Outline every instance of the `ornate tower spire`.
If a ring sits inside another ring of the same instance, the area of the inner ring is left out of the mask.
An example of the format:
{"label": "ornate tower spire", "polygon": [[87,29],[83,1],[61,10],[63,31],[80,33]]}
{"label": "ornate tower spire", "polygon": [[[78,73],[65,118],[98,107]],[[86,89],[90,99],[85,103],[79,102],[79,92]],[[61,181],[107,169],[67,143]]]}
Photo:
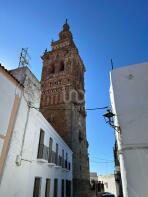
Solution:
{"label": "ornate tower spire", "polygon": [[70,27],[68,23],[67,22],[67,18],[66,21],[64,25],[63,24],[63,29],[59,34],[59,38],[62,39],[72,39],[72,33],[70,31]]}
{"label": "ornate tower spire", "polygon": [[68,18],[67,20],[66,18],[65,23],[63,26],[63,30],[69,30],[70,26],[69,28],[68,22]]}

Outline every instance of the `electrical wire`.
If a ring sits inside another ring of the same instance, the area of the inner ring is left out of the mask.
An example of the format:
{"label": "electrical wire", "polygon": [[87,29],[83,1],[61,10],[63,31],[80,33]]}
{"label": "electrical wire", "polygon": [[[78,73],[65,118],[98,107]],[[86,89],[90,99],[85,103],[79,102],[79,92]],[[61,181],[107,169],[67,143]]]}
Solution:
{"label": "electrical wire", "polygon": [[94,156],[89,155],[90,158],[99,160],[109,162],[113,161],[110,159],[105,159]]}
{"label": "electrical wire", "polygon": [[96,110],[100,110],[107,109],[109,107],[107,106],[103,107],[99,107],[95,108],[86,108],[86,111]]}
{"label": "electrical wire", "polygon": [[91,163],[104,164],[113,164],[114,162],[115,161],[105,162],[100,162],[92,160],[90,160],[90,164]]}
{"label": "electrical wire", "polygon": [[[45,107],[42,107],[38,108],[34,106],[32,106],[30,107],[38,110],[42,109],[55,110],[74,110],[72,109],[66,108],[68,109],[64,108],[49,108],[49,106]],[[99,107],[93,108],[86,108],[85,111],[93,111],[106,109],[109,107],[107,106],[103,107]]]}

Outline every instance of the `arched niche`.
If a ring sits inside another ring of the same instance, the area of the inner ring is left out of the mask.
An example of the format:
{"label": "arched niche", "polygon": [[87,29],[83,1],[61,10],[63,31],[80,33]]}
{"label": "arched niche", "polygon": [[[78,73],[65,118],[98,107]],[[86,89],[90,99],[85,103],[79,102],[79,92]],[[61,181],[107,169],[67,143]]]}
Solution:
{"label": "arched niche", "polygon": [[55,68],[54,66],[55,70],[55,73],[60,73],[58,72],[64,71],[64,62],[63,61],[59,61],[55,63]]}
{"label": "arched niche", "polygon": [[61,61],[61,66],[60,71],[64,71],[64,63],[65,62]]}

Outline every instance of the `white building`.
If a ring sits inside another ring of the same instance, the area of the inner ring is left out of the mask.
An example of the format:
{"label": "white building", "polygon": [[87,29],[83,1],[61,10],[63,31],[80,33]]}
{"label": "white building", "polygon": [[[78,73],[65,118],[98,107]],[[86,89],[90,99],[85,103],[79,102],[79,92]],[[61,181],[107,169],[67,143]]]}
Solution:
{"label": "white building", "polygon": [[98,176],[96,172],[90,172],[90,181],[98,181]]}
{"label": "white building", "polygon": [[0,64],[0,197],[47,197],[51,196],[58,197],[71,197],[72,190],[71,186],[72,176],[72,152],[62,139],[38,110],[40,99],[40,84],[28,68],[19,68],[23,70],[17,70],[13,71],[14,76],[3,67]]}
{"label": "white building", "polygon": [[115,178],[114,174],[110,174],[108,175],[99,175],[98,177],[98,181],[103,183],[104,187],[104,192],[108,192],[115,195],[115,197],[117,197],[117,192],[116,187]]}
{"label": "white building", "polygon": [[148,197],[148,63],[142,63],[121,68],[113,70],[110,77],[111,83],[110,94],[112,109],[115,115],[114,120],[115,131],[116,135],[118,150],[118,155],[120,164],[123,190],[123,197]]}

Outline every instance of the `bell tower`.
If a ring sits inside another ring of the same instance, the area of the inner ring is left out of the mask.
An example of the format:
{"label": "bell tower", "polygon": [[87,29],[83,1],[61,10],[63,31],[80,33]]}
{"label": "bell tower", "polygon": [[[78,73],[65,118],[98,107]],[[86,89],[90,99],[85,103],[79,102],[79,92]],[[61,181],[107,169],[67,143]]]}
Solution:
{"label": "bell tower", "polygon": [[88,148],[88,144],[86,136],[86,119],[84,89],[84,76],[85,68],[82,60],[79,55],[78,49],[76,48],[70,28],[67,22],[63,26],[63,30],[59,34],[59,40],[51,42],[51,46],[52,50],[50,51],[45,50],[45,51],[42,57],[43,62],[42,77],[41,81],[42,89],[42,93],[40,106],[40,110],[44,116],[53,126],[59,134],[69,146],[73,152],[73,197],[89,197],[89,167]]}

